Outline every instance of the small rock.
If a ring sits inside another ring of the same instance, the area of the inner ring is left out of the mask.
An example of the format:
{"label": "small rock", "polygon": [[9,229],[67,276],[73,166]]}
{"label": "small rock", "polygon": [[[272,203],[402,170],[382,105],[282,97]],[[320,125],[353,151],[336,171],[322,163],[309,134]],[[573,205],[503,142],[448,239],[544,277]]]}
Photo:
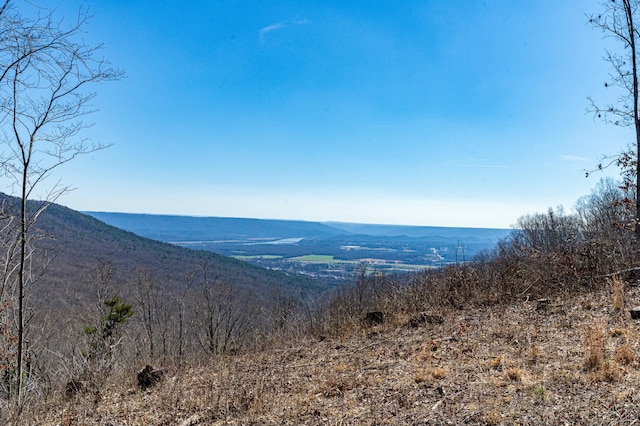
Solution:
{"label": "small rock", "polygon": [[550,308],[551,304],[551,301],[548,299],[538,299],[536,302],[536,311],[544,311]]}
{"label": "small rock", "polygon": [[164,374],[164,370],[155,370],[151,365],[146,365],[137,375],[137,379],[138,387],[143,391],[155,385],[162,380]]}
{"label": "small rock", "polygon": [[365,324],[370,326],[382,324],[384,321],[384,316],[383,312],[377,311],[373,311],[375,312],[370,312],[366,314],[365,321],[364,319]]}
{"label": "small rock", "polygon": [[199,424],[204,420],[203,416],[199,415],[200,414],[196,414],[191,416],[185,420],[181,423],[180,422],[180,426],[193,426]]}
{"label": "small rock", "polygon": [[68,381],[65,387],[65,395],[67,399],[70,399],[82,392],[84,388],[84,384],[81,380],[71,379],[73,380]]}

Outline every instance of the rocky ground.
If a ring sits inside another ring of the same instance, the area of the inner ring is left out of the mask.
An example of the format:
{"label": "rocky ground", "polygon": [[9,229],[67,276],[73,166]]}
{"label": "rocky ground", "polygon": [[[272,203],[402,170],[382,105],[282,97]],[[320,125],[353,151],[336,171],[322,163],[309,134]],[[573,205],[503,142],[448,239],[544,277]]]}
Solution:
{"label": "rocky ground", "polygon": [[125,386],[116,383],[95,395],[82,395],[57,401],[21,420],[26,424],[65,425],[87,424],[106,425],[335,425],[586,424],[631,424],[640,422],[640,358],[639,323],[630,319],[628,307],[640,302],[640,290],[635,287],[555,298],[544,302],[525,299],[511,305],[453,311],[443,310],[417,315],[399,315],[385,324],[358,329],[341,338],[293,339],[273,349],[216,360],[208,365],[178,370],[169,369],[162,382],[146,391],[137,390],[133,379]]}

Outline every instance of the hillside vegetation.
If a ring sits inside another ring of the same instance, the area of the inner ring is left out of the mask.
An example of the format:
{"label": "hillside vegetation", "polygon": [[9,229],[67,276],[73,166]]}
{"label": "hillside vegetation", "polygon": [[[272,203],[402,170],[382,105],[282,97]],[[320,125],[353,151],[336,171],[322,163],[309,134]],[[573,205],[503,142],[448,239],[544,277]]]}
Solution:
{"label": "hillside vegetation", "polygon": [[[195,265],[207,264],[208,268],[214,272],[218,280],[233,281],[235,286],[249,288],[261,294],[269,293],[271,289],[291,289],[299,293],[301,287],[317,290],[321,290],[320,283],[255,267],[231,258],[204,251],[195,251],[145,238],[104,223],[92,217],[72,210],[60,205],[51,204],[37,223],[38,230],[44,234],[53,237],[52,243],[47,243],[48,247],[55,251],[56,257],[44,279],[49,287],[56,287],[64,282],[66,286],[71,285],[85,287],[87,271],[94,269],[98,264],[108,262],[122,275],[133,276],[142,266],[155,275],[167,277],[172,276],[179,282],[192,273]],[[5,202],[14,203],[15,199],[5,197]]]}
{"label": "hillside vegetation", "polygon": [[[33,252],[29,259],[29,274],[34,278],[26,293],[27,306],[26,351],[28,406],[37,401],[45,401],[74,379],[90,389],[97,387],[122,367],[152,360],[170,363],[178,363],[238,350],[261,335],[276,321],[277,313],[272,307],[280,300],[306,300],[327,288],[323,284],[308,278],[290,276],[256,267],[241,261],[208,252],[191,250],[137,236],[56,204],[50,204],[31,228],[29,243]],[[8,301],[0,306],[1,331],[0,337],[0,423],[5,422],[13,406],[12,395],[15,388],[15,311],[11,302],[13,296],[11,283],[3,283],[2,289]],[[11,241],[17,199],[3,195],[1,199],[0,234],[4,256],[10,257],[14,246],[5,242]],[[43,205],[39,202],[31,202],[28,207],[36,211]],[[22,416],[18,424],[29,423],[28,417]]]}
{"label": "hillside vegetation", "polygon": [[[408,424],[630,424],[638,418],[640,367],[638,331],[627,310],[638,302],[635,238],[627,226],[633,213],[623,204],[624,195],[614,182],[605,180],[589,195],[580,200],[571,215],[557,209],[522,217],[511,235],[474,261],[397,277],[371,272],[363,265],[350,284],[317,298],[282,292],[273,294],[268,304],[259,303],[248,293],[236,292],[233,284],[212,279],[205,268],[187,281],[156,291],[163,277],[144,275],[123,288],[108,280],[110,269],[98,268],[87,288],[103,296],[91,304],[72,299],[65,309],[76,319],[61,321],[62,315],[47,311],[59,321],[38,322],[39,345],[33,345],[29,397],[19,410],[7,402],[2,420],[11,424],[189,425],[200,424]],[[147,363],[157,370],[157,383],[141,385],[136,375]],[[64,342],[51,337],[64,334]]]}

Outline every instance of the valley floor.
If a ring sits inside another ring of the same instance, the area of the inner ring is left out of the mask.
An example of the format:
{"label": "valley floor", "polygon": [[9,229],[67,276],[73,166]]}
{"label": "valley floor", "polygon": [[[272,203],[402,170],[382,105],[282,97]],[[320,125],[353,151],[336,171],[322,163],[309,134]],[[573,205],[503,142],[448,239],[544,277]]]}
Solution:
{"label": "valley floor", "polygon": [[[291,341],[277,348],[219,360],[206,366],[168,372],[165,381],[145,392],[135,390],[133,379],[125,390],[104,389],[98,398],[81,396],[74,400],[54,402],[24,423],[55,425],[97,424],[101,425],[381,425],[538,424],[632,424],[640,421],[640,323],[631,320],[627,309],[615,311],[611,291],[607,290],[551,300],[548,307],[527,299],[513,305],[453,311],[428,312],[434,317],[397,317],[387,324],[355,331],[347,337]],[[640,290],[635,286],[626,291],[627,307],[640,303]]]}

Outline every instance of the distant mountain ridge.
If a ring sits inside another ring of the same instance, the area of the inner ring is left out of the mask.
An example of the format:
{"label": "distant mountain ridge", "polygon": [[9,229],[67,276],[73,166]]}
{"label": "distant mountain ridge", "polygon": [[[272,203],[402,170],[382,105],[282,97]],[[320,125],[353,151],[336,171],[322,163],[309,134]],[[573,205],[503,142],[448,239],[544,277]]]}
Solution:
{"label": "distant mountain ridge", "polygon": [[111,225],[145,237],[167,242],[183,242],[207,240],[226,240],[236,238],[323,238],[354,235],[362,235],[376,237],[407,237],[411,238],[438,237],[445,239],[458,238],[465,240],[472,239],[479,241],[495,241],[507,235],[511,231],[507,229],[416,226],[364,224],[340,222],[320,222],[288,220],[187,216],[85,211],[84,213]]}
{"label": "distant mountain ridge", "polygon": [[346,234],[347,232],[321,223],[300,221],[210,217],[122,213],[100,212],[82,212],[111,225],[145,237],[167,242],[244,238],[265,238],[326,237]]}
{"label": "distant mountain ridge", "polygon": [[480,240],[493,240],[504,237],[512,231],[508,229],[489,228],[453,227],[425,226],[399,225],[384,225],[332,222],[325,222],[326,225],[346,231],[352,234],[387,237],[401,237],[403,236],[413,238],[433,237],[452,238],[462,238],[460,239],[474,238]]}

